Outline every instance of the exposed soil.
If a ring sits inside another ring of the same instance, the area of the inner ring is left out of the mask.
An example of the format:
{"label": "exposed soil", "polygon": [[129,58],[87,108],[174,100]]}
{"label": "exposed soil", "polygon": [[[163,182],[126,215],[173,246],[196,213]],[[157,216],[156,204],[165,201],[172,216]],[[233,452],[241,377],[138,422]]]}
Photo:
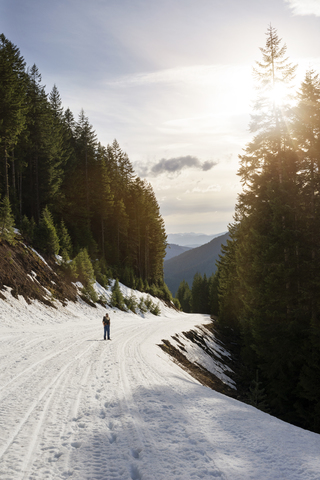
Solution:
{"label": "exposed soil", "polygon": [[[237,388],[236,390],[223,383],[218,377],[201,366],[193,363],[188,360],[184,354],[185,349],[182,342],[180,342],[177,336],[172,337],[180,344],[177,348],[171,344],[169,340],[163,340],[159,347],[172,357],[173,361],[195,378],[202,384],[218,392],[241,401],[247,403],[247,393],[245,388],[243,388],[241,380],[241,367],[239,359],[239,349],[237,343],[233,339],[228,336],[224,337],[215,327],[214,322],[209,324],[201,326],[214,334],[215,340],[219,343],[231,353],[231,358],[227,356],[223,357],[223,363],[232,369],[233,373],[228,372],[228,376],[235,381]],[[192,329],[190,332],[183,332],[184,336],[198,345],[211,356],[215,357],[211,350],[209,351],[202,336]]]}
{"label": "exposed soil", "polygon": [[[45,258],[45,262],[29,247],[20,240],[13,246],[4,240],[0,240],[0,290],[6,287],[11,288],[11,294],[17,298],[20,294],[28,303],[32,298],[54,307],[52,300],[59,300],[63,305],[68,300],[75,301],[77,293],[75,287],[71,282],[66,280],[60,268],[53,259]],[[0,292],[0,297],[4,298],[3,294]]]}

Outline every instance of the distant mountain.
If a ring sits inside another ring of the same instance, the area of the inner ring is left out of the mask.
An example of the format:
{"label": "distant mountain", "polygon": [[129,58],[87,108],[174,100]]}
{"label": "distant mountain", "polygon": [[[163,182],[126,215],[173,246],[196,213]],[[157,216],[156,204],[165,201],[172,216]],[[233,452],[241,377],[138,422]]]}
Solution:
{"label": "distant mountain", "polygon": [[228,232],[224,232],[210,235],[198,233],[194,233],[190,232],[191,233],[167,234],[167,240],[169,244],[173,244],[183,246],[188,246],[194,248],[205,244],[209,242],[213,239],[223,235]]}
{"label": "distant mountain", "polygon": [[194,248],[164,262],[164,279],[172,294],[175,295],[178,288],[182,280],[187,281],[190,287],[192,286],[194,275],[198,272],[203,275],[205,273],[208,277],[216,271],[216,261],[218,258],[221,251],[221,245],[226,243],[226,242],[229,237],[229,232],[224,234],[213,239],[208,243],[199,247]]}
{"label": "distant mountain", "polygon": [[170,259],[181,254],[182,253],[191,249],[192,249],[192,247],[180,246],[181,245],[172,244],[168,244],[166,251],[165,261]]}

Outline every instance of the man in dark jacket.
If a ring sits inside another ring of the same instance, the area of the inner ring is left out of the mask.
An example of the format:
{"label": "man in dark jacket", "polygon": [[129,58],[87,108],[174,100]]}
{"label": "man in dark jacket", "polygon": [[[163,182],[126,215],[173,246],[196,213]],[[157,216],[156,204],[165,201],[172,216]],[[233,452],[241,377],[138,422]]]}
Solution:
{"label": "man in dark jacket", "polygon": [[104,340],[106,340],[106,335],[109,341],[110,339],[110,318],[108,313],[107,312],[103,318],[102,322],[104,326]]}

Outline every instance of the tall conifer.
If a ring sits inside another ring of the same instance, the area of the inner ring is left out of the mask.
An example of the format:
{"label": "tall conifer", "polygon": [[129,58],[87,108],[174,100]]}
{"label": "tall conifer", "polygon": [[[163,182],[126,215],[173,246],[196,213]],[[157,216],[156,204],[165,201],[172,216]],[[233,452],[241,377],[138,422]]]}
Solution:
{"label": "tall conifer", "polygon": [[19,49],[2,34],[0,36],[0,132],[0,147],[4,161],[4,165],[2,169],[5,180],[4,193],[9,199],[9,158],[12,150],[16,144],[21,133],[25,127],[26,117],[27,112],[25,99],[26,83],[25,62],[20,53]]}

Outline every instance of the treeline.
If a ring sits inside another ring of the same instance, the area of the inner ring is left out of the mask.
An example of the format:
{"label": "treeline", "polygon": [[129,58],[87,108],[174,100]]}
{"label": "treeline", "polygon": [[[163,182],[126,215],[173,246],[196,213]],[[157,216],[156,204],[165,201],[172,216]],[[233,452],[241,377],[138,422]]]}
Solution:
{"label": "treeline", "polygon": [[193,279],[193,283],[190,289],[188,282],[184,280],[181,282],[175,296],[174,300],[176,307],[187,313],[199,313],[217,315],[219,310],[218,295],[218,278],[217,274],[212,274],[208,279],[205,273],[202,277],[201,273],[196,273]]}
{"label": "treeline", "polygon": [[308,70],[293,104],[292,100],[285,101],[285,88],[289,88],[295,74],[295,69],[286,56],[286,46],[279,38],[276,30],[269,26],[265,48],[261,48],[262,60],[257,63],[254,71],[258,92],[250,127],[254,137],[240,157],[240,171],[243,189],[238,198],[233,225],[229,228],[231,239],[227,241],[218,265],[219,291],[219,324],[237,332],[242,339],[242,359],[244,366],[244,376],[249,386],[251,379],[262,393],[260,406],[285,420],[320,433],[320,147],[320,82],[318,74]]}
{"label": "treeline", "polygon": [[[106,147],[99,142],[93,128],[82,109],[76,120],[69,108],[64,109],[57,87],[53,86],[48,96],[41,82],[41,75],[36,66],[28,68],[18,48],[1,33],[0,38],[0,196],[9,200],[15,223],[30,243],[50,254],[60,253],[65,257],[73,258],[85,249],[93,263],[95,274],[101,279],[112,276],[118,278],[127,285],[168,299],[170,294],[163,280],[163,260],[165,255],[166,239],[164,223],[151,185],[136,176],[129,158],[116,141]],[[46,244],[44,231],[48,222],[52,224],[57,238]]]}

